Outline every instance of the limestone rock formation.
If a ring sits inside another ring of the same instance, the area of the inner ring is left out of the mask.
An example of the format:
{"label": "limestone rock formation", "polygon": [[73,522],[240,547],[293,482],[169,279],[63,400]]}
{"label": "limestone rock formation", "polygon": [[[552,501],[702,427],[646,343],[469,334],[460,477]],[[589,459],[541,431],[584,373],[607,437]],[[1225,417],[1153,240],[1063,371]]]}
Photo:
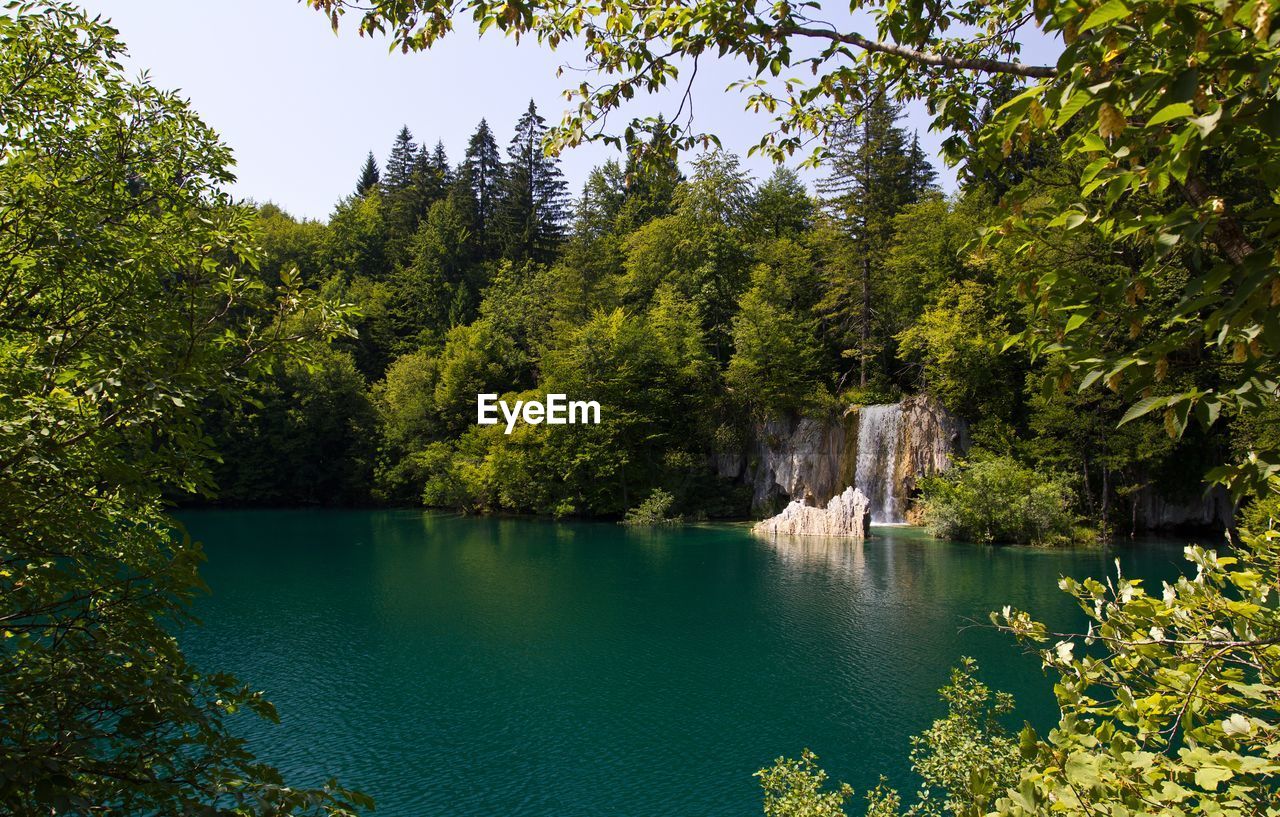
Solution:
{"label": "limestone rock formation", "polygon": [[865,538],[869,531],[871,516],[869,499],[859,490],[851,486],[829,501],[825,508],[808,505],[799,500],[792,501],[780,514],[757,524],[752,531],[758,534],[776,536],[821,536],[860,539]]}
{"label": "limestone rock formation", "polygon": [[916,495],[920,478],[949,471],[955,456],[967,454],[970,446],[967,423],[948,411],[936,400],[925,395],[916,395],[905,399],[899,404],[902,412],[902,428],[893,481],[894,489],[900,492],[900,516],[896,521],[902,521],[909,515],[911,504]]}
{"label": "limestone rock formation", "polygon": [[751,485],[755,509],[777,508],[781,501],[793,501],[819,508],[851,486],[859,488],[869,501],[875,523],[903,522],[920,478],[947,470],[954,454],[968,450],[967,430],[964,421],[950,414],[934,400],[920,395],[895,404],[851,407],[841,413],[826,417],[771,421],[757,427],[746,444],[736,451],[721,453],[714,464],[722,477],[740,479]]}
{"label": "limestone rock formation", "polygon": [[772,503],[779,495],[821,506],[853,482],[842,470],[844,448],[849,435],[845,423],[834,418],[826,419],[803,418],[795,422],[775,421],[764,424],[757,432],[750,449],[749,459],[754,464],[753,503],[756,507],[765,507]]}

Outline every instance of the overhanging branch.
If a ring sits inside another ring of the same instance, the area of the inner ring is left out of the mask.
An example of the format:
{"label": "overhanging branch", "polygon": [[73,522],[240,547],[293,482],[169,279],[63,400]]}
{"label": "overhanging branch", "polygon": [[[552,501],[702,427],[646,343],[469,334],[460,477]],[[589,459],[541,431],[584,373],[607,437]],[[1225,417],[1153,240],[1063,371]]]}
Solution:
{"label": "overhanging branch", "polygon": [[847,33],[802,26],[787,29],[787,33],[808,37],[826,39],[847,44],[868,51],[900,57],[918,64],[952,69],[1011,75],[1038,79],[1051,78],[1057,75],[1057,69],[1051,66],[1036,65],[985,58],[962,58],[926,52],[896,44],[873,40],[856,33]]}

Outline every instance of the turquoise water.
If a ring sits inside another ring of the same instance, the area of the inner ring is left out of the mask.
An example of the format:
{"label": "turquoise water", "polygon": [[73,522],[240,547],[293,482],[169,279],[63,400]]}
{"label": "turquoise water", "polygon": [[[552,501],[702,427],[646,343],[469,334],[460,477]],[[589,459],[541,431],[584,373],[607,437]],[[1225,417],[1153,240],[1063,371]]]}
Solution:
{"label": "turquoise water", "polygon": [[198,665],[235,671],[277,704],[282,725],[243,721],[254,751],[299,782],[317,784],[331,775],[374,796],[384,817],[431,815],[751,815],[761,810],[754,771],[778,756],[812,748],[832,774],[863,791],[884,774],[901,787],[914,787],[907,764],[908,739],[943,711],[935,693],[962,654],[979,658],[986,681],[1017,695],[1023,716],[1044,727],[1056,718],[1039,664],[998,633],[967,625],[1006,603],[1032,610],[1051,623],[1070,626],[1079,616],[1056,586],[1059,575],[1102,575],[1118,556],[1127,574],[1162,579],[1180,567],[1180,547],[1153,543],[1104,553],[992,549],[931,541],[912,529],[882,528],[865,544],[822,542],[771,544],[733,525],[631,531],[616,525],[463,518],[406,511],[207,511],[182,515],[192,534],[206,543],[209,559],[204,575],[213,592],[196,607],[206,626],[185,632],[183,642]]}

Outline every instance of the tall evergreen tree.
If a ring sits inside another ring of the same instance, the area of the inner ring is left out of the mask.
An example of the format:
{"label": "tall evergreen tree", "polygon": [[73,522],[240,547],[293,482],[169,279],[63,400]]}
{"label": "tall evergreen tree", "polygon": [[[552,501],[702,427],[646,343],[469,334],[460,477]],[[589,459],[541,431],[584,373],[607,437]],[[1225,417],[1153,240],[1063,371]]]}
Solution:
{"label": "tall evergreen tree", "polygon": [[452,174],[445,148],[442,141],[438,140],[431,154],[430,161],[430,166],[447,187],[453,181]]}
{"label": "tall evergreen tree", "polygon": [[505,170],[496,140],[486,120],[482,119],[469,140],[464,160],[459,169],[455,187],[460,188],[470,200],[471,211],[470,218],[472,234],[481,256],[485,258],[493,257],[496,253],[494,230],[497,207],[505,174]]}
{"label": "tall evergreen tree", "polygon": [[418,153],[418,148],[408,127],[404,126],[397,135],[388,158],[383,179],[384,188],[389,194],[398,191],[411,184]]}
{"label": "tall evergreen tree", "polygon": [[426,149],[418,147],[407,125],[397,135],[388,158],[382,184],[385,198],[389,243],[392,260],[398,264],[407,263],[412,237],[433,202],[442,198],[446,192],[443,181],[431,170],[430,155]]}
{"label": "tall evergreen tree", "polygon": [[616,229],[616,222],[628,195],[622,169],[616,160],[608,160],[601,166],[591,169],[577,205],[575,232],[580,236],[595,239]]}
{"label": "tall evergreen tree", "polygon": [[360,173],[355,193],[359,196],[366,195],[380,184],[381,172],[373,152],[370,151]]}
{"label": "tall evergreen tree", "polygon": [[873,333],[873,290],[885,251],[893,236],[893,217],[933,186],[934,172],[917,144],[909,145],[906,131],[896,125],[902,111],[881,91],[872,94],[861,114],[837,127],[830,152],[831,174],[818,185],[830,216],[842,226],[849,241],[857,277],[850,279],[847,268],[835,270],[822,306],[844,335],[842,354],[857,359],[858,384],[865,387],[869,383],[871,361],[877,346]]}
{"label": "tall evergreen tree", "polygon": [[930,191],[936,189],[936,172],[920,145],[918,133],[913,132],[911,145],[908,151],[907,156],[908,187],[912,200],[917,200]]}
{"label": "tall evergreen tree", "polygon": [[557,160],[545,153],[543,146],[547,130],[546,122],[537,112],[536,106],[531,99],[528,108],[517,123],[514,135],[508,149],[508,172],[499,211],[499,221],[504,255],[514,261],[530,260],[549,263],[564,237],[568,211],[566,185]]}
{"label": "tall evergreen tree", "polygon": [[447,159],[445,169],[440,168],[433,152],[423,145],[415,159],[410,185],[412,206],[416,220],[420,221],[426,215],[432,204],[444,198],[448,191]]}

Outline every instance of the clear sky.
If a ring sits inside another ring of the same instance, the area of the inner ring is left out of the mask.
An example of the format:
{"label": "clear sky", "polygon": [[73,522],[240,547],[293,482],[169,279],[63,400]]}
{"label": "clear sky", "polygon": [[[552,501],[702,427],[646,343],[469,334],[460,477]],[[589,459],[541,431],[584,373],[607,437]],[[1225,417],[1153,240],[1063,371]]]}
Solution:
{"label": "clear sky", "polygon": [[[481,118],[487,118],[504,150],[516,120],[532,98],[547,121],[557,122],[568,105],[560,93],[567,78],[556,78],[556,67],[579,56],[570,50],[553,53],[530,42],[519,46],[493,33],[483,38],[459,30],[425,54],[389,53],[386,42],[360,38],[349,23],[336,37],[324,16],[293,0],[80,0],[85,9],[110,19],[129,48],[131,71],[149,70],[156,86],[179,90],[234,150],[237,160],[237,196],[278,203],[295,216],[324,219],[338,200],[353,189],[361,163],[370,149],[382,162],[399,127],[407,123],[419,142],[443,141],[452,164],[461,159],[467,139]],[[744,112],[744,96],[724,91],[728,83],[743,76],[742,65],[702,65],[695,88],[695,127],[718,132],[727,148],[743,156],[769,123],[766,116]],[[603,145],[587,145],[562,154],[562,166],[575,196],[591,167],[618,155]],[[919,130],[924,149],[935,153],[941,136],[929,133],[923,112],[910,110],[906,125]],[[674,108],[670,99],[641,100],[632,110],[647,113]],[[772,171],[767,160],[743,160],[758,179]],[[953,174],[939,166],[940,180],[950,188]]]}

